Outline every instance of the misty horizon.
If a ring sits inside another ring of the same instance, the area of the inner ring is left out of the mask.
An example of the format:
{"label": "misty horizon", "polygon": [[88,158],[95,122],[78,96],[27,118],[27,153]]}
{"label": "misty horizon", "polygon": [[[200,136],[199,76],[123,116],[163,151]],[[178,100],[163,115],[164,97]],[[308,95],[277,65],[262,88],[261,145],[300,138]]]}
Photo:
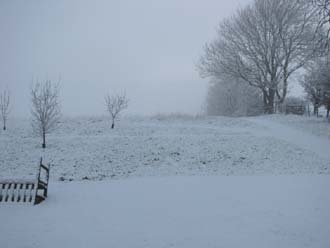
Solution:
{"label": "misty horizon", "polygon": [[0,247],[25,247],[42,248],[77,247],[116,248],[137,247],[206,248],[217,247],[320,248],[329,247],[330,169],[330,0],[140,0],[82,0],[30,1],[5,0],[0,2],[0,75],[0,220]]}
{"label": "misty horizon", "polygon": [[215,36],[215,28],[222,19],[231,15],[237,7],[246,5],[247,0],[227,1],[177,1],[155,2],[146,0],[138,3],[127,1],[101,1],[96,4],[91,1],[73,1],[67,2],[62,0],[50,3],[40,1],[18,2],[1,2],[0,7],[0,30],[5,38],[0,41],[1,59],[0,72],[2,76],[0,88],[8,87],[12,95],[12,116],[26,117],[30,112],[30,94],[29,89],[33,80],[42,82],[48,80],[55,82],[61,77],[61,89],[60,96],[63,115],[78,115],[105,114],[104,97],[106,93],[126,92],[131,104],[126,113],[133,115],[147,115],[165,112],[201,113],[207,90],[207,80],[201,79],[196,66],[204,44]]}

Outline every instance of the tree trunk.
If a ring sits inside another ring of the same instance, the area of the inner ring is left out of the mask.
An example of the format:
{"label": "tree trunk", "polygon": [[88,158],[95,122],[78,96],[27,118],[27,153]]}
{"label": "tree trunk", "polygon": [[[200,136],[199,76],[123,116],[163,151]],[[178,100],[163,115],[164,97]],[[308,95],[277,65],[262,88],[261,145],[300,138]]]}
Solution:
{"label": "tree trunk", "polygon": [[310,104],[308,102],[307,107],[307,111],[309,118],[310,116]]}
{"label": "tree trunk", "polygon": [[263,92],[263,100],[264,110],[264,114],[268,113],[267,112],[267,108],[268,110],[267,105],[267,93],[264,89],[262,92]]}
{"label": "tree trunk", "polygon": [[283,85],[282,94],[281,96],[277,90],[277,92],[279,100],[279,104],[283,104],[285,100],[287,93],[287,89],[288,85],[287,76],[284,77]]}
{"label": "tree trunk", "polygon": [[263,90],[264,108],[265,115],[266,114],[274,114],[274,103],[275,95],[276,91],[272,89],[269,89],[268,92],[265,90]]}
{"label": "tree trunk", "polygon": [[269,89],[269,99],[268,103],[269,109],[269,114],[274,114],[274,105],[275,95],[276,91],[272,89]]}
{"label": "tree trunk", "polygon": [[316,115],[317,112],[317,108],[314,104],[313,109],[313,115]]}
{"label": "tree trunk", "polygon": [[115,125],[114,121],[113,120],[111,127],[111,129],[114,129]]}
{"label": "tree trunk", "polygon": [[44,130],[42,136],[43,136],[43,140],[42,147],[44,150],[46,147],[46,135]]}

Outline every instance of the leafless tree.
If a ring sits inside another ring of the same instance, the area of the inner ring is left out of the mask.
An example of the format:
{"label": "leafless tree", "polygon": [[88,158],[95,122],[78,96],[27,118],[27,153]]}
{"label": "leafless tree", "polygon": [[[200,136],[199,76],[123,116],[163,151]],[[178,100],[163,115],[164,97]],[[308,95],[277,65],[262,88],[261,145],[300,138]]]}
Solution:
{"label": "leafless tree", "polygon": [[7,128],[7,124],[8,116],[10,112],[10,108],[9,110],[10,104],[10,93],[7,88],[1,93],[0,91],[0,111],[1,117],[3,124],[3,130],[6,130]]}
{"label": "leafless tree", "polygon": [[314,109],[313,111],[314,115],[318,115],[318,108],[321,102],[321,96],[318,90],[318,77],[317,73],[313,70],[309,70],[303,77],[302,81],[301,79],[301,84],[305,91],[307,100],[312,103]]}
{"label": "leafless tree", "polygon": [[117,94],[113,95],[107,94],[105,97],[105,103],[108,111],[111,117],[112,121],[111,128],[113,129],[115,126],[115,121],[122,110],[126,109],[128,107],[128,103],[129,101],[126,96],[126,94]]}
{"label": "leafless tree", "polygon": [[38,82],[31,87],[31,91],[32,109],[31,111],[32,115],[32,126],[34,133],[42,137],[42,148],[46,148],[46,134],[51,132],[58,127],[59,122],[61,115],[59,99],[59,81],[57,84],[53,84],[49,79],[44,83],[40,83]]}
{"label": "leafless tree", "polygon": [[318,114],[318,106],[324,105],[327,110],[327,117],[329,117],[330,109],[330,64],[329,57],[326,56],[315,61],[312,65],[307,68],[307,71],[303,78],[302,82],[301,82],[307,95],[308,100],[310,100],[314,106],[314,114]]}
{"label": "leafless tree", "polygon": [[242,9],[238,10],[236,14],[219,25],[217,38],[211,43],[206,45],[204,54],[201,58],[198,68],[202,77],[212,77],[221,78],[224,74],[243,80],[251,86],[259,88],[263,95],[264,108],[266,113],[273,113],[275,99],[277,96],[279,102],[283,102],[287,94],[288,80],[292,74],[302,67],[316,55],[314,28],[316,22],[315,15],[307,5],[295,0],[255,0],[253,3]]}

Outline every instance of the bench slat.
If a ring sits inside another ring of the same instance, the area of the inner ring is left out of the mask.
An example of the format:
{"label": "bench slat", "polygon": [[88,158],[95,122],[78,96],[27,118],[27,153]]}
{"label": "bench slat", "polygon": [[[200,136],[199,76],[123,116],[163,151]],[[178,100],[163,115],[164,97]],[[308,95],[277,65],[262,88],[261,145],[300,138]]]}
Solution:
{"label": "bench slat", "polygon": [[0,183],[0,202],[2,202],[3,196],[4,189],[3,191],[3,189],[4,185]]}
{"label": "bench slat", "polygon": [[[42,165],[42,159],[40,160],[38,176],[36,180],[16,180],[14,179],[0,180],[0,202],[29,202],[35,204],[37,204],[44,200],[47,196],[48,188],[50,165]],[[38,190],[42,190],[43,194],[38,196]],[[46,172],[40,174],[42,168]],[[43,178],[43,180],[40,179]]]}
{"label": "bench slat", "polygon": [[2,180],[1,179],[0,184],[35,184],[36,180],[37,181],[36,179],[32,180],[17,180],[12,179],[8,180]]}
{"label": "bench slat", "polygon": [[39,166],[48,172],[49,170],[49,168],[42,164]]}

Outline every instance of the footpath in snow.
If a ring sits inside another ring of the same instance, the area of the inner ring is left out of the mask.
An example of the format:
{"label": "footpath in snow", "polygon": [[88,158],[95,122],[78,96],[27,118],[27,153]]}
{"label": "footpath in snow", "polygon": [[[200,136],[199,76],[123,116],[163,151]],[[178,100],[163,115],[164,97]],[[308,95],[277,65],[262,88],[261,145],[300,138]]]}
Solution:
{"label": "footpath in snow", "polygon": [[260,134],[264,136],[268,136],[273,138],[280,139],[293,144],[301,148],[312,152],[323,158],[330,160],[330,141],[327,136],[321,137],[308,132],[308,130],[304,130],[300,129],[277,122],[275,119],[268,119],[264,117],[260,118],[252,118],[246,119],[261,127],[257,131],[253,133]]}

